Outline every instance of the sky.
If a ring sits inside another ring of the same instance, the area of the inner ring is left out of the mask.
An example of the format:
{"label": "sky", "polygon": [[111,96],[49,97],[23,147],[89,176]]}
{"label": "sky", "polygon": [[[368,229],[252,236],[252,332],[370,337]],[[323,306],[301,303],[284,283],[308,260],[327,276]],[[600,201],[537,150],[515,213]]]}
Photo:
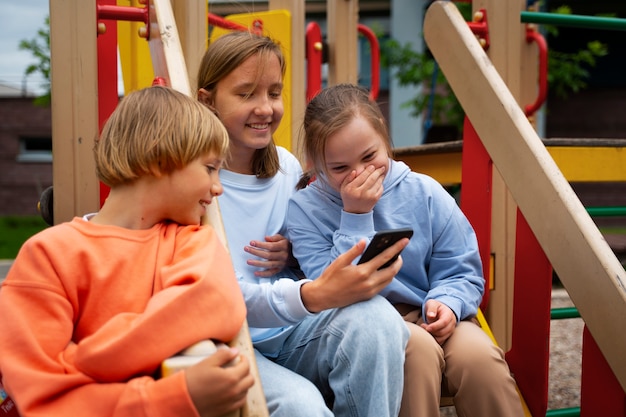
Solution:
{"label": "sky", "polygon": [[25,80],[27,90],[37,93],[42,91],[40,86],[44,78],[37,74],[32,74],[25,78],[24,74],[26,69],[29,65],[38,63],[37,59],[28,50],[21,50],[17,47],[22,39],[31,40],[37,37],[37,31],[45,27],[45,18],[49,13],[49,0],[0,0],[0,83],[21,89]]}

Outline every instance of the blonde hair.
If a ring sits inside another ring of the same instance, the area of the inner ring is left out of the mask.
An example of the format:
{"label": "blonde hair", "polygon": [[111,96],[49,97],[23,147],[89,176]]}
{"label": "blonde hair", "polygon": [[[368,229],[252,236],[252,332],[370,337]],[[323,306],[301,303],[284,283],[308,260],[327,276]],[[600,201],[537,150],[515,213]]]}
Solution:
{"label": "blonde hair", "polygon": [[323,89],[308,104],[305,111],[303,124],[304,138],[302,142],[304,156],[311,166],[309,174],[327,174],[325,166],[325,151],[327,139],[336,132],[346,126],[357,116],[362,116],[384,140],[387,149],[388,157],[392,156],[392,143],[384,117],[377,103],[369,98],[367,90],[357,85],[345,83]]}
{"label": "blonde hair", "polygon": [[[197,90],[204,89],[209,92],[213,92],[216,88],[218,83],[251,56],[258,55],[261,66],[257,72],[257,77],[261,76],[265,67],[272,56],[277,56],[281,70],[281,76],[284,77],[286,69],[286,62],[279,44],[268,37],[256,35],[250,32],[237,31],[221,36],[210,44],[203,57],[197,74]],[[252,170],[258,178],[269,178],[274,176],[280,168],[280,164],[276,147],[273,141],[265,148],[256,150],[253,157]]]}
{"label": "blonde hair", "polygon": [[131,182],[142,176],[166,174],[182,168],[197,158],[210,153],[225,158],[228,148],[228,135],[222,124],[213,113],[199,102],[184,94],[167,87],[155,86],[133,92],[123,98],[105,124],[99,139],[95,141],[94,152],[97,177],[108,186],[114,186]]}

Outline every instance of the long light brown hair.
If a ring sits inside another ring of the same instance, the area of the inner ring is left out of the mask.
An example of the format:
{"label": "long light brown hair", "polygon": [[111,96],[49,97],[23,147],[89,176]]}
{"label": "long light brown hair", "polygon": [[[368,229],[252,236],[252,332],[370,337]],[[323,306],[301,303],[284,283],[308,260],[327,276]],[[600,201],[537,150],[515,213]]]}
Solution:
{"label": "long light brown hair", "polygon": [[[204,89],[209,92],[213,92],[220,81],[237,68],[246,60],[253,55],[258,55],[261,66],[256,74],[259,78],[263,72],[263,66],[267,64],[272,56],[276,56],[279,61],[282,76],[284,79],[286,68],[286,62],[279,44],[268,37],[256,35],[250,32],[232,32],[218,38],[210,44],[203,57],[197,74],[197,90]],[[253,156],[251,171],[259,178],[269,178],[274,176],[280,168],[280,164],[275,144],[272,140],[266,148],[256,150]]]}

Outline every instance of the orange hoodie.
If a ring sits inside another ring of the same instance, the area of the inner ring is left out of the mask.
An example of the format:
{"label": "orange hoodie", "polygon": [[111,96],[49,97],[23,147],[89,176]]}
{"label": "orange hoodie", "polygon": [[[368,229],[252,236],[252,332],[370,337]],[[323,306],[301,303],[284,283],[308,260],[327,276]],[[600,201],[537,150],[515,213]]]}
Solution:
{"label": "orange hoodie", "polygon": [[229,256],[211,227],[159,223],[148,230],[133,230],[93,224],[77,217],[70,222],[49,228],[34,236],[23,245],[0,291],[0,369],[7,392],[14,398],[22,417],[38,416],[47,417],[76,415],[87,416],[199,416],[189,396],[183,372],[161,379],[154,379],[162,360],[203,339],[232,340],[242,326],[246,311]]}

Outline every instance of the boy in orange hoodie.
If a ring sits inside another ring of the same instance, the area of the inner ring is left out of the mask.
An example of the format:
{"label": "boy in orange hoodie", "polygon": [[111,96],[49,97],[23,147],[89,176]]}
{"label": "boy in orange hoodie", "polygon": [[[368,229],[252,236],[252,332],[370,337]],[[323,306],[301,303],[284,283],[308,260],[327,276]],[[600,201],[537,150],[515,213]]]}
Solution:
{"label": "boy in orange hoodie", "polygon": [[[112,189],[100,211],[51,227],[32,237],[23,245],[0,291],[0,373],[7,391],[14,399],[21,416],[218,416],[241,407],[253,382],[248,361],[235,349],[221,349],[201,362],[171,376],[159,379],[158,371],[162,361],[202,339],[233,340],[244,322],[246,311],[229,256],[211,226],[200,226],[200,220],[211,200],[223,192],[217,173],[228,149],[228,134],[215,116],[201,103],[167,87],[153,87],[132,93],[123,99],[108,121],[94,148],[98,178]],[[239,356],[236,366],[223,367]]]}

